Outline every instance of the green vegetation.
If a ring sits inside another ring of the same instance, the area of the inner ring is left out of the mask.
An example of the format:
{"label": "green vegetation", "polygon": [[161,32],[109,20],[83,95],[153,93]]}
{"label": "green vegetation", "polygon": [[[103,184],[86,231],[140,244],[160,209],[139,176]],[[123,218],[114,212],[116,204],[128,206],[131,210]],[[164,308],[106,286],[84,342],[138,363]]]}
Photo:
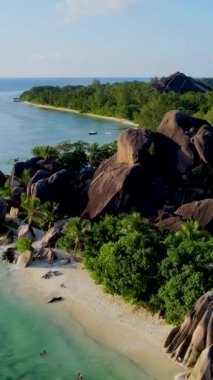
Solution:
{"label": "green vegetation", "polygon": [[75,256],[79,250],[82,249],[86,232],[90,230],[91,225],[89,220],[78,218],[80,217],[74,217],[76,218],[71,218],[65,225],[63,229],[63,236],[57,240],[57,246],[63,248],[68,252],[74,251]]}
{"label": "green vegetation", "polygon": [[24,169],[22,175],[20,179],[20,185],[26,187],[27,187],[28,184],[31,178],[30,173],[30,171],[26,169]]}
{"label": "green vegetation", "polygon": [[35,156],[41,156],[43,159],[48,160],[53,160],[57,159],[58,155],[56,148],[52,146],[35,146],[32,150],[32,154]]}
{"label": "green vegetation", "polygon": [[65,141],[53,147],[51,146],[37,146],[32,149],[32,154],[35,156],[40,156],[45,159],[53,159],[60,164],[63,164],[69,167],[77,174],[79,173],[82,168],[89,164],[97,167],[104,160],[108,158],[113,155],[116,151],[117,147],[117,142],[113,141],[112,143],[100,145],[97,143],[90,144],[82,141],[78,141],[74,143],[70,143],[69,141]]}
{"label": "green vegetation", "polygon": [[[171,109],[178,109],[190,115],[206,119],[209,123],[213,124],[213,92],[200,93],[198,92],[189,92],[182,95],[173,92],[167,93],[161,93],[152,88],[152,82],[148,83],[138,82],[137,81],[111,84],[102,84],[98,81],[94,81],[92,85],[86,86],[67,86],[63,88],[50,86],[42,87],[35,87],[21,95],[21,99],[37,104],[49,105],[57,107],[62,107],[79,111],[101,115],[129,119],[139,123],[141,127],[145,127],[154,130],[157,128],[164,114]],[[210,84],[211,79],[203,79],[203,83]]]}
{"label": "green vegetation", "polygon": [[2,187],[0,187],[0,198],[4,198],[8,196],[10,196],[11,191],[10,190],[10,176],[7,176],[7,177],[6,181]]}
{"label": "green vegetation", "polygon": [[28,226],[33,226],[39,228],[50,228],[53,224],[57,217],[57,212],[58,206],[54,201],[52,204],[49,202],[41,203],[40,199],[38,198],[33,197],[27,198],[25,194],[23,192],[21,195],[21,213],[24,217],[24,221],[30,225]]}
{"label": "green vegetation", "polygon": [[31,250],[32,248],[32,246],[30,240],[25,237],[24,238],[23,236],[19,238],[16,243],[17,251],[18,249],[19,254],[21,254],[28,250]]}
{"label": "green vegetation", "polygon": [[179,323],[197,298],[207,291],[213,288],[213,239],[206,231],[200,231],[196,222],[189,221],[183,224],[182,230],[176,233],[165,233],[149,223],[142,221],[139,214],[134,213],[130,215],[120,215],[116,217],[106,215],[98,222],[91,226],[88,221],[77,218],[70,219],[65,228],[63,237],[58,240],[58,246],[62,246],[69,251],[77,246],[81,249],[85,264],[97,282],[103,285],[107,292],[123,296],[126,300],[143,305],[156,312],[160,312],[170,323]]}
{"label": "green vegetation", "polygon": [[203,79],[199,79],[199,81],[212,88],[213,90],[213,78],[201,78]]}
{"label": "green vegetation", "polygon": [[162,261],[161,268],[161,274],[164,280],[164,282],[159,291],[160,298],[162,299],[165,308],[167,321],[172,322],[178,322],[184,318],[184,316],[195,301],[198,298],[207,291],[213,288],[213,270],[212,266],[213,258],[213,239],[206,231],[199,231],[197,222],[187,221],[182,227],[181,231],[174,234],[169,234],[166,238],[164,242],[167,248],[167,257]]}

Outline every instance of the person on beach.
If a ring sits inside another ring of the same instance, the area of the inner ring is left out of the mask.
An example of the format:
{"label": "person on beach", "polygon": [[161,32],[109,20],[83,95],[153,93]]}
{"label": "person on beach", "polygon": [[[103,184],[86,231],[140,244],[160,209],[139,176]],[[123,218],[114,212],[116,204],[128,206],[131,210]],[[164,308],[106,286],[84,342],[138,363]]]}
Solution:
{"label": "person on beach", "polygon": [[83,375],[80,373],[78,373],[76,377],[76,380],[83,380]]}
{"label": "person on beach", "polygon": [[43,350],[43,352],[40,352],[40,356],[42,357],[46,355],[47,355],[47,354],[46,350]]}

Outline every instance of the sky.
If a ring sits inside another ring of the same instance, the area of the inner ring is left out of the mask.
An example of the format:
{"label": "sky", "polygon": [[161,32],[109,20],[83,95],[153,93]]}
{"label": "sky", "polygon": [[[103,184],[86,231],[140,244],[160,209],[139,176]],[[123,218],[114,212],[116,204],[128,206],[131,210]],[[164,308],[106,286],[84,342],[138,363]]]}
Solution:
{"label": "sky", "polygon": [[213,0],[0,0],[0,77],[141,77],[166,76],[178,71],[194,77],[213,77]]}

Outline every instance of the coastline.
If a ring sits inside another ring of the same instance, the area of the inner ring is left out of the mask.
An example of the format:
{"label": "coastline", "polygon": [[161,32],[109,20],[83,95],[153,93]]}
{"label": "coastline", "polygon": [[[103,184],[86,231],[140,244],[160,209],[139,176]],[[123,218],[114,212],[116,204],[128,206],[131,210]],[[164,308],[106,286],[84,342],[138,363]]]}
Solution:
{"label": "coastline", "polygon": [[61,107],[56,107],[47,105],[37,104],[27,101],[23,101],[22,103],[38,108],[46,109],[63,112],[66,112],[74,114],[82,115],[87,117],[96,118],[104,120],[108,120],[112,122],[128,126],[137,127],[140,125],[129,120],[125,119],[107,116],[100,115],[89,113],[83,113],[79,111],[73,109],[69,109]]}
{"label": "coastline", "polygon": [[[157,380],[172,380],[174,376],[183,371],[183,367],[172,361],[168,355],[166,355],[163,349],[163,343],[168,334],[171,329],[165,322],[154,317],[142,308],[138,309],[131,305],[124,302],[120,297],[111,295],[104,293],[101,286],[95,284],[84,267],[82,263],[73,262],[72,264],[63,267],[56,264],[49,264],[38,262],[34,262],[31,266],[22,270],[12,266],[10,271],[11,275],[12,285],[15,296],[26,299],[34,295],[39,298],[41,304],[45,306],[50,298],[60,296],[64,297],[64,301],[57,304],[57,310],[64,314],[68,318],[74,318],[80,325],[86,334],[99,343],[125,356],[144,370],[153,378]],[[64,274],[47,280],[41,278],[49,270],[59,270]],[[73,326],[66,324],[65,328],[67,331]],[[63,283],[65,287],[59,286]],[[52,316],[54,319],[54,311]]]}

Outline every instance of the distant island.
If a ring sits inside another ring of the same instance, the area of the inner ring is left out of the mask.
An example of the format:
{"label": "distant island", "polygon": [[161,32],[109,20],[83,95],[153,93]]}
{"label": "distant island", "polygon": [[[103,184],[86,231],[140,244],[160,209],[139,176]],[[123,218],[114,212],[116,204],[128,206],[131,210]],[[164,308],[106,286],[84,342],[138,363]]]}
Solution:
{"label": "distant island", "polygon": [[140,125],[142,127],[148,128],[155,131],[164,114],[171,109],[178,109],[199,118],[206,119],[209,123],[213,124],[213,79],[203,79],[198,81],[178,72],[166,78],[159,79],[155,78],[148,83],[136,81],[110,84],[101,84],[98,80],[94,80],[92,84],[87,86],[78,85],[76,86],[69,85],[62,88],[58,86],[44,86],[34,87],[21,95],[20,99],[31,103],[37,105],[49,106],[96,115],[128,120]]}

